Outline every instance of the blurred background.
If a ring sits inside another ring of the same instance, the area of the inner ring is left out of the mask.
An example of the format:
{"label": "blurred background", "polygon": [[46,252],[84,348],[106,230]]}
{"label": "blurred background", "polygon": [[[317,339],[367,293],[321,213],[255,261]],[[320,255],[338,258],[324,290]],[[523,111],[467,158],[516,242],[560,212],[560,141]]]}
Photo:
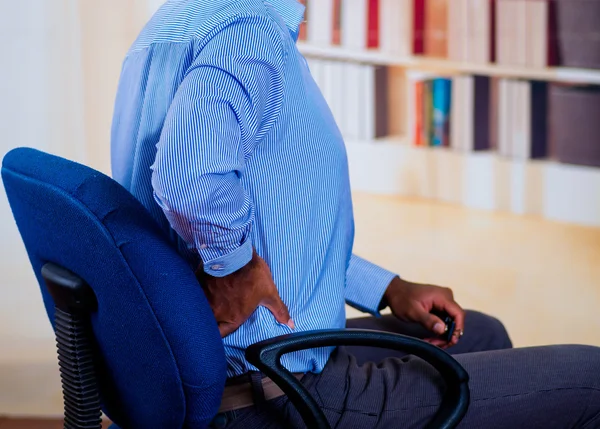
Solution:
{"label": "blurred background", "polygon": [[[345,137],[349,159],[356,220],[355,252],[413,281],[452,287],[461,306],[491,313],[506,324],[516,346],[567,343],[600,344],[600,136],[600,0],[306,0],[307,12],[298,44]],[[141,28],[163,2],[159,0],[0,0],[0,156],[17,146],[33,147],[74,160],[110,175],[110,131],[113,106],[122,60]],[[4,193],[0,188],[0,416],[61,416],[62,403],[52,330],[44,312],[38,288]],[[348,309],[348,317],[361,316],[354,309]]]}

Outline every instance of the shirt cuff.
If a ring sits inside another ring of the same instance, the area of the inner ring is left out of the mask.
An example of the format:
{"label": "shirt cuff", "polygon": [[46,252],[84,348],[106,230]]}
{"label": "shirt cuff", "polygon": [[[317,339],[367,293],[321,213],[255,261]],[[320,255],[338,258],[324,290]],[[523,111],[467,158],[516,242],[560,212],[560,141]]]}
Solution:
{"label": "shirt cuff", "polygon": [[240,269],[249,263],[253,255],[253,248],[251,240],[247,239],[242,245],[233,251],[225,255],[208,261],[204,261],[203,264],[204,271],[208,274],[215,277],[224,277]]}
{"label": "shirt cuff", "polygon": [[380,317],[379,307],[384,294],[393,278],[397,277],[397,275],[357,256],[353,255],[347,272],[346,293],[346,302],[353,307],[366,313],[369,313],[377,317]]}

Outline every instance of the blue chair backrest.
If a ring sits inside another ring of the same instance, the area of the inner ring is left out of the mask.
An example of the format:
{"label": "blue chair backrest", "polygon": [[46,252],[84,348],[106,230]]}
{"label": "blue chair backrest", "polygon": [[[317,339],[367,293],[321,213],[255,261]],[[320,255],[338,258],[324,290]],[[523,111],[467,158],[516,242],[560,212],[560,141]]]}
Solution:
{"label": "blue chair backrest", "polygon": [[105,175],[82,165],[32,149],[20,148],[7,153],[3,161],[2,176],[12,210],[42,292],[49,319],[53,320],[54,304],[45,287],[41,274],[43,264],[53,262],[79,275],[93,288],[98,301],[98,311],[91,317],[100,357],[100,380],[105,412],[118,426],[149,429],[205,428],[219,408],[226,375],[226,364],[222,342],[212,312],[192,270],[177,253],[144,207],[120,185]]}

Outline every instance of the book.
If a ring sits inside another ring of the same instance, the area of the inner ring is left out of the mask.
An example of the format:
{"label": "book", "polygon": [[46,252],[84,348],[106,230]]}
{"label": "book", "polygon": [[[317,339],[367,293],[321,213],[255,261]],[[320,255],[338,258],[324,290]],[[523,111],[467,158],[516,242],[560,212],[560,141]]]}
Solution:
{"label": "book", "polygon": [[346,48],[354,50],[364,50],[367,46],[367,29],[368,5],[367,0],[342,0],[341,9],[341,44]]}
{"label": "book", "polygon": [[424,146],[431,146],[432,140],[432,119],[433,115],[432,84],[432,80],[428,79],[423,82],[422,110],[422,129],[421,127],[422,137],[421,137]]}
{"label": "book", "polygon": [[333,0],[309,0],[310,2],[309,6],[307,9],[307,38],[310,43],[316,45],[330,45],[333,31]]}
{"label": "book", "polygon": [[399,56],[407,56],[412,54],[412,32],[413,0],[380,0],[379,9],[379,49],[384,52]]}
{"label": "book", "polygon": [[432,82],[432,107],[433,111],[432,120],[432,146],[449,146],[450,130],[450,114],[452,81],[447,78],[435,78]]}
{"label": "book", "polygon": [[379,12],[380,0],[365,0],[368,1],[367,27],[367,36],[366,47],[374,49],[379,48]]}
{"label": "book", "polygon": [[342,4],[342,0],[333,0],[333,8],[332,17],[333,21],[332,26],[332,45],[337,46],[341,45],[342,18],[341,11]]}
{"label": "book", "polygon": [[448,0],[428,0],[425,2],[424,33],[424,44],[423,49],[425,55],[433,57],[446,58],[448,50],[447,32],[448,20]]}
{"label": "book", "polygon": [[476,151],[486,150],[490,149],[490,128],[491,114],[490,110],[491,88],[491,80],[488,76],[474,75],[470,83],[472,87],[473,107],[472,111],[473,123],[472,122],[473,135],[472,146],[468,149]]}
{"label": "book", "polygon": [[[307,29],[306,20],[305,20],[300,24],[299,28],[298,39],[300,41],[306,41],[307,39]],[[299,0],[299,3],[303,4],[305,7],[305,15],[306,15],[308,7],[308,0]]]}
{"label": "book", "polygon": [[413,0],[413,50],[413,54],[424,54],[425,21],[425,0]]}
{"label": "book", "polygon": [[421,80],[414,83],[415,90],[415,107],[414,136],[414,142],[415,146],[425,146],[426,144],[423,138],[423,107],[424,103],[423,99],[424,95],[424,81]]}
{"label": "book", "polygon": [[362,76],[360,63],[344,63],[344,72],[346,85],[344,95],[344,101],[345,107],[343,112],[345,117],[344,123],[346,128],[342,131],[344,136],[349,139],[358,140],[362,138],[362,129],[361,125],[366,114],[366,107],[361,95]]}

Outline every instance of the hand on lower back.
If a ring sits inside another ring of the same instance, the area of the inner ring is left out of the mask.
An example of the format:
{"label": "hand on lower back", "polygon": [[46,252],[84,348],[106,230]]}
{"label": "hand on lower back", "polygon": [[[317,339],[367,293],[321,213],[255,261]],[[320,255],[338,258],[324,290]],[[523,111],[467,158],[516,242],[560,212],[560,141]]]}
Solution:
{"label": "hand on lower back", "polygon": [[277,321],[294,329],[294,323],[291,319],[287,308],[281,299],[273,280],[271,272],[267,264],[255,251],[252,260],[245,266],[239,270],[224,277],[213,277],[199,269],[196,274],[204,290],[210,305],[216,318],[221,336],[224,337],[234,332],[249,318],[260,304],[269,309]]}

